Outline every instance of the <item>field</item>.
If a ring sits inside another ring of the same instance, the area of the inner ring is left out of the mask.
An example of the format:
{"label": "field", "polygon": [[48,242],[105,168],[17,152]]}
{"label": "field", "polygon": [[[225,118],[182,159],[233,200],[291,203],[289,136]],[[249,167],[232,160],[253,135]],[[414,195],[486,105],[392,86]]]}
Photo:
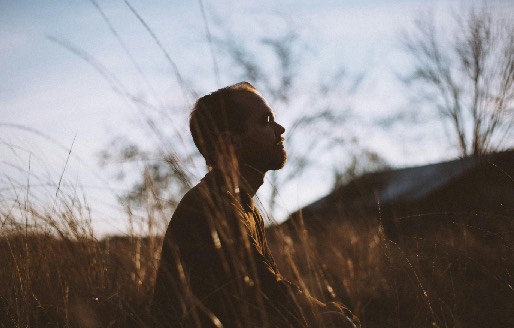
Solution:
{"label": "field", "polygon": [[[185,128],[194,99],[222,81],[249,80],[262,91],[287,128],[288,164],[281,173],[268,173],[269,213],[277,215],[277,205],[287,186],[308,180],[311,173],[324,188],[334,176],[334,190],[363,174],[390,168],[382,154],[398,157],[396,163],[418,161],[435,150],[441,155],[453,147],[462,159],[512,147],[514,83],[514,26],[508,22],[513,8],[507,4],[447,8],[414,19],[407,4],[364,6],[358,12],[356,3],[341,12],[319,4],[284,6],[284,17],[275,10],[264,15],[265,4],[248,2],[248,13],[231,4],[229,10],[214,2],[206,6],[171,4],[168,10],[130,4],[128,0],[114,4],[90,0],[90,11],[71,6],[21,7],[6,16],[8,72],[5,122],[1,122],[3,154],[0,205],[0,328],[51,327],[151,327],[150,307],[164,232],[175,205],[205,164]],[[306,208],[292,224],[268,225],[268,241],[282,275],[321,300],[343,302],[359,317],[364,327],[479,327],[514,328],[514,182],[511,150],[506,161],[489,163],[487,175],[472,169],[450,176],[446,167],[424,177],[416,172],[389,183],[398,203],[416,204],[422,197],[406,199],[412,191],[428,191],[424,182],[442,178],[425,195],[434,206],[411,215],[373,215],[378,184],[367,189],[371,205],[363,200],[360,187],[348,191],[370,210],[364,214],[320,214],[313,222]],[[92,223],[108,219],[92,210],[80,188],[113,191],[107,181],[78,187],[81,176],[96,171],[80,158],[93,155],[74,149],[75,139],[85,148],[106,138],[97,132],[99,126],[113,131],[113,139],[97,154],[102,170],[125,187],[116,197],[122,210],[114,215],[129,228],[121,235],[97,236]],[[70,159],[80,160],[75,183],[63,180]],[[50,44],[60,47],[73,61],[46,50],[39,41],[45,35]],[[388,23],[406,30],[388,41]],[[219,145],[225,145],[225,133],[235,129],[218,129]],[[48,158],[50,169],[41,174],[36,167]],[[219,154],[240,155],[231,144]],[[90,78],[77,59],[101,79]],[[389,77],[395,76],[407,88],[399,89]],[[20,33],[24,29],[37,32],[37,38]],[[285,144],[276,140],[285,132],[275,132],[274,146]],[[59,153],[43,146],[39,141],[54,145]],[[397,42],[404,54],[388,47]],[[412,188],[401,189],[414,180],[420,182]],[[121,122],[122,117],[134,122],[135,127]],[[225,115],[207,115],[231,122]],[[7,129],[21,133],[7,138]],[[275,116],[268,114],[265,124],[271,124]],[[442,207],[460,202],[464,207]],[[454,23],[445,15],[454,11]],[[66,162],[58,163],[65,150]],[[319,17],[326,17],[317,29]]]}
{"label": "field", "polygon": [[[508,217],[488,217],[487,227],[475,225],[476,215],[463,214],[458,218],[449,219],[445,222],[426,224],[422,232],[400,226],[400,241],[396,243],[387,240],[379,227],[363,228],[348,224],[333,223],[311,236],[305,235],[301,247],[292,241],[289,252],[280,252],[277,247],[274,253],[281,261],[286,276],[294,276],[293,263],[297,266],[297,280],[303,280],[310,289],[328,299],[332,294],[351,307],[360,318],[364,327],[514,327],[514,284],[513,224]],[[424,216],[405,219],[420,220]]]}
{"label": "field", "polygon": [[[463,213],[424,225],[422,230],[414,230],[406,225],[399,225],[400,240],[396,243],[387,240],[375,219],[351,218],[359,224],[348,224],[349,220],[327,220],[328,225],[308,230],[300,225],[294,233],[279,226],[268,229],[270,246],[284,276],[300,285],[318,298],[339,300],[349,306],[360,318],[364,327],[514,327],[514,255],[514,226],[512,218],[484,213]],[[20,209],[2,209],[2,232],[0,242],[0,260],[3,267],[0,271],[0,327],[146,327],[149,319],[148,308],[158,263],[161,236],[141,236],[134,232],[121,236],[97,239],[91,229],[87,214],[77,202],[69,202],[63,211],[45,212],[27,207]],[[402,219],[407,222],[422,220],[423,216]],[[24,223],[35,222],[30,228]]]}

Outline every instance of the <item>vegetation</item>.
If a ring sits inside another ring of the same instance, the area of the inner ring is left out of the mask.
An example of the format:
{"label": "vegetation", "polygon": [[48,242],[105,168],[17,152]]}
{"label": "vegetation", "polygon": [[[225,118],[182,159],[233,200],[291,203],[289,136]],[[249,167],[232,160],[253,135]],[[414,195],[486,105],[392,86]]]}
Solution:
{"label": "vegetation", "polygon": [[443,122],[448,124],[451,140],[456,141],[456,146],[462,156],[477,155],[500,149],[503,144],[509,140],[514,122],[514,25],[510,17],[503,17],[498,13],[494,13],[484,4],[481,8],[469,7],[454,14],[452,24],[445,26],[436,22],[434,17],[427,15],[419,17],[416,21],[415,28],[404,33],[403,43],[406,53],[412,60],[411,72],[406,81],[416,98],[429,105],[431,110],[437,110]]}
{"label": "vegetation", "polygon": [[[303,231],[298,238],[277,237],[273,244],[275,257],[287,276],[293,276],[317,296],[334,297],[349,305],[359,317],[364,327],[511,327],[514,323],[512,297],[514,296],[512,271],[513,245],[512,233],[514,225],[509,218],[483,214],[478,215],[462,213],[459,217],[445,217],[442,223],[425,223],[423,231],[418,233],[401,228],[400,243],[395,243],[385,239],[381,228],[374,223],[377,219],[355,218],[348,220],[339,218],[316,232]],[[422,215],[402,218],[407,221],[427,219]],[[486,228],[473,224],[482,218],[487,218]]]}
{"label": "vegetation", "polygon": [[[337,300],[349,305],[360,318],[365,327],[511,327],[514,323],[513,311],[514,283],[513,241],[514,222],[508,217],[483,213],[463,214],[425,225],[422,231],[400,230],[400,242],[394,243],[385,238],[375,218],[336,218],[314,230],[307,230],[300,226],[293,232],[276,225],[268,229],[270,245],[283,275],[300,285],[311,294],[326,300]],[[0,245],[0,258],[3,264],[0,274],[0,327],[147,327],[149,320],[148,304],[151,298],[160,249],[162,232],[154,235],[143,235],[135,230],[123,237],[108,237],[98,240],[92,232],[85,204],[74,197],[62,197],[53,209],[36,209],[27,204],[1,209],[2,225]],[[422,216],[402,218],[406,221],[423,220]]]}
{"label": "vegetation", "polygon": [[[146,151],[129,142],[113,148],[118,152],[104,154],[107,160],[140,160],[145,163],[144,168],[136,172],[142,177],[125,199],[126,211],[118,214],[130,223],[126,236],[109,236],[99,239],[93,231],[89,204],[76,188],[60,182],[49,194],[54,195],[49,202],[37,202],[29,183],[12,183],[14,198],[6,201],[3,193],[0,204],[0,260],[3,267],[0,271],[0,327],[148,327],[151,320],[148,308],[152,293],[164,229],[179,196],[189,186],[192,174],[183,168],[197,159],[188,149],[174,149],[173,141],[180,140],[180,135],[172,137],[155,125],[160,119],[167,124],[165,110],[156,108],[127,92],[122,85],[91,57],[69,43],[53,39],[89,62],[109,80],[114,90],[124,96],[139,109],[154,108],[156,112],[140,111],[148,131],[160,145],[154,150]],[[514,223],[511,218],[493,213],[462,213],[456,217],[449,217],[442,223],[425,223],[424,231],[401,230],[398,243],[387,240],[376,218],[359,217],[345,218],[329,218],[315,230],[307,230],[301,224],[295,231],[272,225],[268,229],[270,246],[283,274],[312,294],[323,299],[340,301],[348,305],[367,327],[514,327]],[[264,44],[278,60],[291,60],[280,62],[278,84],[265,85],[266,80],[250,61],[239,62],[245,76],[258,73],[256,81],[284,107],[291,105],[291,84],[296,78],[291,62],[295,44],[295,35],[285,34],[284,39],[264,40]],[[477,135],[468,147],[468,138],[459,136],[463,154],[487,150],[493,137]],[[333,113],[335,100],[327,98],[321,121],[339,123],[342,113]],[[355,151],[354,160],[363,159],[379,168],[386,166],[373,151]],[[293,126],[299,131],[317,126],[314,117],[300,116],[293,119]],[[345,184],[348,178],[366,172],[354,161],[346,173],[337,177],[336,185]],[[336,91],[346,77],[342,74],[323,84],[319,94]],[[232,48],[233,42],[222,40],[235,61],[244,59],[242,48]],[[487,124],[501,125],[481,118],[481,112],[477,106],[474,110],[482,125],[475,124],[475,131],[488,130]],[[305,164],[314,160],[300,154],[294,170],[286,179],[300,172]],[[190,91],[168,54],[164,50],[188,98]],[[340,142],[335,134],[327,145],[316,145],[325,150]],[[505,92],[501,103],[505,111],[513,95]],[[405,221],[423,220],[423,216],[401,218]],[[478,218],[488,223],[479,227],[473,223]],[[445,79],[451,88],[461,82]],[[113,27],[109,26],[123,46],[123,41]],[[305,100],[308,108],[316,98]],[[502,84],[509,93],[512,84]],[[479,18],[479,35],[484,32]],[[102,12],[96,0],[92,2]],[[467,63],[463,68],[475,67]],[[459,54],[468,54],[463,48]],[[473,71],[460,71],[465,75]],[[476,102],[484,105],[490,101]],[[109,25],[108,17],[102,14]]]}

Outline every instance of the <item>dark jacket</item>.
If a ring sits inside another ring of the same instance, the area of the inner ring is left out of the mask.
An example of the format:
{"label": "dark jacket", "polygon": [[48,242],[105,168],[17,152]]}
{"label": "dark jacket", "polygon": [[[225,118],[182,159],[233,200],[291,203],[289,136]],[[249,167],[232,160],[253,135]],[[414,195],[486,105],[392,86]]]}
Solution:
{"label": "dark jacket", "polygon": [[226,327],[303,327],[305,323],[296,298],[304,296],[296,286],[283,279],[279,273],[266,241],[262,216],[254,206],[253,201],[243,190],[229,191],[223,180],[216,171],[212,171],[184,196],[172,217],[164,239],[160,264],[157,275],[152,306],[152,312],[158,326],[165,327],[215,327],[218,320]]}

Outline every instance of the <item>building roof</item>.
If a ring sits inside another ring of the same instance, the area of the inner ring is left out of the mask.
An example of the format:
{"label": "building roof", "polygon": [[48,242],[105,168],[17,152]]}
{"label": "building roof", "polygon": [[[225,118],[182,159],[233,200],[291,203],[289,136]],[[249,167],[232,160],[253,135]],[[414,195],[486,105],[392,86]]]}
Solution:
{"label": "building roof", "polygon": [[335,190],[328,195],[308,205],[301,210],[304,214],[322,211],[337,202],[343,202],[347,205],[376,206],[379,201],[381,205],[388,205],[400,203],[415,203],[420,201],[465,175],[485,167],[493,167],[499,170],[514,182],[514,150],[473,157],[468,157],[440,163],[407,168],[395,169],[366,174]]}

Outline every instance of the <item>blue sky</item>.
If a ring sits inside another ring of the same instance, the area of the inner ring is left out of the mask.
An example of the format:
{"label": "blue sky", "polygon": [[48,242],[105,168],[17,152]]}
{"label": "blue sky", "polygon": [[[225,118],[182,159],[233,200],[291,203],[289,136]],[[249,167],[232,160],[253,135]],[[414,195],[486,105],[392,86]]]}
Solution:
{"label": "blue sky", "polygon": [[[49,39],[53,37],[73,44],[84,50],[120,79],[130,92],[143,96],[153,104],[173,107],[186,104],[170,68],[160,51],[123,1],[98,1],[143,71],[152,89],[147,87],[91,2],[86,0],[54,1],[0,0],[0,125],[0,165],[2,190],[9,189],[10,180],[24,181],[30,161],[31,174],[43,176],[54,182],[59,180],[71,145],[73,155],[66,169],[66,176],[72,183],[84,185],[91,203],[98,204],[95,216],[103,218],[96,225],[99,231],[121,231],[125,224],[115,219],[105,220],[106,215],[117,208],[115,198],[104,193],[107,186],[118,192],[124,188],[112,181],[112,176],[97,167],[97,153],[115,136],[128,134],[134,138],[145,138],[134,126],[138,120],[127,101],[115,93],[105,79],[86,62]],[[352,105],[370,119],[409,105],[405,91],[394,76],[405,67],[405,59],[399,50],[396,37],[399,30],[408,26],[418,12],[432,7],[442,18],[447,4],[453,5],[467,2],[414,0],[396,1],[375,0],[359,1],[267,1],[203,0],[211,29],[215,34],[226,28],[239,38],[255,39],[272,34],[288,23],[292,23],[312,50],[309,56],[317,63],[316,69],[328,71],[341,63],[353,73],[366,72],[367,77],[361,92]],[[153,29],[176,63],[185,79],[191,83],[200,94],[219,88],[214,78],[199,2],[195,1],[135,1],[129,1]],[[420,127],[418,133],[392,133],[385,131],[367,131],[368,142],[377,146],[392,165],[401,166],[428,163],[455,156],[456,152],[449,146],[443,146],[445,135],[440,124],[435,120],[431,125]],[[297,184],[289,188],[282,197],[282,215],[327,193],[327,183],[313,183],[306,192],[304,186]],[[42,132],[60,145],[28,132],[11,125],[20,125]],[[514,4],[510,1],[499,1],[497,6],[507,13],[513,13]],[[317,171],[303,180],[327,181],[330,177]],[[424,130],[434,135],[431,141],[417,139]],[[230,75],[222,75],[222,84],[236,83]],[[178,121],[184,120],[188,113],[177,113]],[[4,193],[0,201],[11,201]],[[218,59],[223,62],[222,54],[217,52]]]}

